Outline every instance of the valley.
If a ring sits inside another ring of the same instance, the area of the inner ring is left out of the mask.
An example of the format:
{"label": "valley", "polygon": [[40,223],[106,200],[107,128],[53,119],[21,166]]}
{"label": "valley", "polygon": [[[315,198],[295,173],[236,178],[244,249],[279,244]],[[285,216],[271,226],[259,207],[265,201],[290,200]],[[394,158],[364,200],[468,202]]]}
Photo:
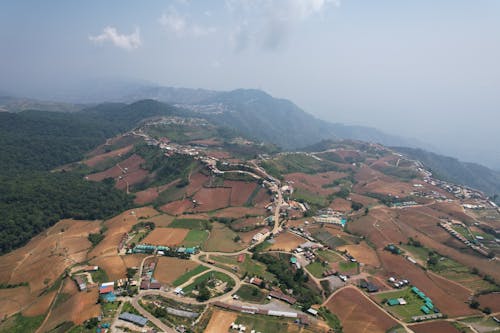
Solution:
{"label": "valley", "polygon": [[190,113],[167,109],[140,117],[133,112],[120,118],[129,128],[123,131],[116,131],[99,146],[89,147],[78,160],[70,159],[50,166],[53,175],[72,175],[88,187],[105,186],[116,196],[107,200],[123,198],[128,203],[91,218],[80,219],[71,215],[44,228],[28,242],[6,251],[0,258],[0,296],[1,332],[140,332],[145,329],[163,332],[241,332],[243,326],[247,332],[420,332],[430,326],[451,332],[493,332],[499,328],[490,323],[499,317],[500,289],[498,230],[500,210],[492,200],[481,191],[436,178],[421,162],[379,144],[350,140],[326,142],[300,151],[278,151],[276,146],[255,140]]}

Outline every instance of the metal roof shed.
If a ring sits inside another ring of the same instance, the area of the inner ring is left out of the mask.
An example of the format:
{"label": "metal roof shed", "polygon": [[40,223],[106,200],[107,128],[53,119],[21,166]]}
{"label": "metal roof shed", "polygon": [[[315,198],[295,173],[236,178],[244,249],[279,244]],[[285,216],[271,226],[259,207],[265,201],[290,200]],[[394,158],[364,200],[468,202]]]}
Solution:
{"label": "metal roof shed", "polygon": [[119,319],[120,319],[136,324],[141,327],[145,326],[148,321],[148,319],[144,317],[126,312],[125,312],[121,314],[120,313]]}

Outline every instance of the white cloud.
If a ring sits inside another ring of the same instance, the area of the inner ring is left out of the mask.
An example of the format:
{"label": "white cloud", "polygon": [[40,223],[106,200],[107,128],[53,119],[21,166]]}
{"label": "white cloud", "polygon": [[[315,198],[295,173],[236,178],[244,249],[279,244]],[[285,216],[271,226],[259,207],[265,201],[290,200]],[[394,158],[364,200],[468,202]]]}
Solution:
{"label": "white cloud", "polygon": [[139,28],[135,28],[135,31],[131,34],[127,35],[123,34],[119,34],[116,28],[109,26],[104,28],[102,34],[95,36],[89,36],[89,40],[95,43],[103,43],[108,41],[117,47],[129,50],[136,49],[142,45],[141,41]]}
{"label": "white cloud", "polygon": [[206,27],[193,23],[189,22],[186,17],[178,13],[175,9],[171,7],[167,12],[162,14],[162,15],[158,20],[159,24],[169,31],[177,35],[178,37],[187,36],[201,37],[215,32],[217,28],[211,27]]}
{"label": "white cloud", "polygon": [[226,0],[226,7],[229,13],[235,17],[240,21],[249,21],[243,26],[239,22],[230,35],[230,41],[236,51],[242,51],[250,41],[254,41],[258,45],[266,49],[276,49],[285,44],[294,27],[316,15],[320,15],[330,6],[340,7],[340,0],[230,0]]}

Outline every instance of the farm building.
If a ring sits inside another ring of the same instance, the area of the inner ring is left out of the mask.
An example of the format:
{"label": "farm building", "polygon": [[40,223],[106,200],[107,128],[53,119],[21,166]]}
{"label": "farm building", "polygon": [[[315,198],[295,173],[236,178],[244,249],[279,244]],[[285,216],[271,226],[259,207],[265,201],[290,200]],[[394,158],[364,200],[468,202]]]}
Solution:
{"label": "farm building", "polygon": [[296,303],[296,299],[290,296],[286,295],[281,292],[275,291],[273,291],[269,293],[269,296],[286,302],[292,305]]}
{"label": "farm building", "polygon": [[77,285],[79,290],[81,291],[85,291],[87,288],[86,284],[80,276],[78,276],[74,278],[74,280]]}
{"label": "farm building", "polygon": [[123,313],[119,315],[119,319],[135,324],[142,327],[145,326],[148,321],[148,319],[144,317],[126,312]]}

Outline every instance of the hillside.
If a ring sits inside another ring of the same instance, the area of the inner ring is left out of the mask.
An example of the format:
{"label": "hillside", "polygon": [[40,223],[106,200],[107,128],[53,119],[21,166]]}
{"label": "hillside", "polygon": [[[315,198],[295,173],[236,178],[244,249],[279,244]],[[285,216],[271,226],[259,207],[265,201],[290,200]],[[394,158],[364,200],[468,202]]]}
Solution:
{"label": "hillside", "polygon": [[420,149],[415,149],[404,147],[395,147],[394,149],[408,156],[413,159],[421,161],[424,165],[434,173],[436,177],[445,180],[455,183],[462,184],[479,189],[491,196],[500,193],[500,173],[478,164],[462,162],[455,158],[445,156],[433,153]]}

